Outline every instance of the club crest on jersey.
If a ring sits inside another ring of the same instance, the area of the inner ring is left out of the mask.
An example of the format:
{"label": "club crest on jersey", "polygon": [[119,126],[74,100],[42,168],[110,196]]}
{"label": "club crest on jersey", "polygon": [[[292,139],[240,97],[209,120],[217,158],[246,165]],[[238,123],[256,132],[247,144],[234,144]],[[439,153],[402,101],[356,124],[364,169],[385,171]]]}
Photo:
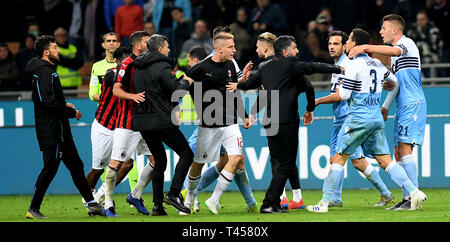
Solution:
{"label": "club crest on jersey", "polygon": [[125,73],[125,70],[123,69],[121,69],[118,74],[120,77],[123,77]]}
{"label": "club crest on jersey", "polygon": [[231,77],[231,72],[232,71],[228,70],[228,77]]}

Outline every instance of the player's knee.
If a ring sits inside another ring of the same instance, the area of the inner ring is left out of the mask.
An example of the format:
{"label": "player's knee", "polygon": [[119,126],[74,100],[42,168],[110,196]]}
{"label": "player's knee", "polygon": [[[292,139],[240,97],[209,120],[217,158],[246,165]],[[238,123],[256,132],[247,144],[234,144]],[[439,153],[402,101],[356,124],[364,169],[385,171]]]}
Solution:
{"label": "player's knee", "polygon": [[352,164],[356,169],[360,171],[364,170],[367,166],[367,162],[364,158],[360,158],[358,159],[352,159]]}
{"label": "player's knee", "polygon": [[110,165],[109,163],[109,167],[113,169],[118,170],[121,168],[122,164],[122,162],[115,160],[111,160]]}

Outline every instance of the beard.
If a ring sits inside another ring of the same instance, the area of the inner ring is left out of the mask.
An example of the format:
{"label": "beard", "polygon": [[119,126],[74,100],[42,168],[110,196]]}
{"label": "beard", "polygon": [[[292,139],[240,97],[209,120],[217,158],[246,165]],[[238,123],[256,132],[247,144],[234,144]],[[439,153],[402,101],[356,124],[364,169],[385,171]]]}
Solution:
{"label": "beard", "polygon": [[58,62],[60,60],[59,55],[52,55],[54,56],[49,56],[49,60],[54,63]]}

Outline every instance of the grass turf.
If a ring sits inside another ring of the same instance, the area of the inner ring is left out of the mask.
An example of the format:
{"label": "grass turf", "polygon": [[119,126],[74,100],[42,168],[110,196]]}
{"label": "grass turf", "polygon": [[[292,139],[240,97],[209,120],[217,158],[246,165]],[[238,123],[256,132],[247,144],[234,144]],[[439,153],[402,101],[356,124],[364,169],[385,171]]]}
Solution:
{"label": "grass turf", "polygon": [[[49,218],[45,220],[26,220],[25,214],[30,202],[31,196],[22,195],[18,196],[0,196],[0,222],[16,222],[35,221],[58,222],[450,222],[450,189],[423,189],[429,199],[424,204],[423,209],[416,211],[386,211],[384,207],[378,208],[372,206],[378,201],[379,195],[375,190],[343,190],[343,208],[330,208],[328,213],[324,214],[309,213],[306,209],[292,210],[285,214],[247,214],[245,201],[239,192],[225,192],[221,199],[221,203],[224,207],[219,210],[220,215],[214,215],[210,213],[203,203],[212,193],[204,192],[199,194],[200,212],[190,216],[179,216],[174,208],[166,204],[164,205],[169,216],[158,217],[141,215],[125,201],[126,194],[118,194],[114,196],[116,204],[116,211],[120,217],[116,218],[109,218],[97,216],[93,217],[88,216],[86,210],[81,203],[81,197],[77,195],[46,195],[40,211]],[[322,193],[318,190],[304,190],[302,194],[306,205],[316,204],[320,200]],[[147,209],[152,210],[152,194],[146,193],[143,197]],[[265,191],[255,191],[254,195],[260,206],[264,195]],[[401,189],[392,189],[398,203],[401,198]],[[292,198],[292,193],[287,190],[288,198]]]}

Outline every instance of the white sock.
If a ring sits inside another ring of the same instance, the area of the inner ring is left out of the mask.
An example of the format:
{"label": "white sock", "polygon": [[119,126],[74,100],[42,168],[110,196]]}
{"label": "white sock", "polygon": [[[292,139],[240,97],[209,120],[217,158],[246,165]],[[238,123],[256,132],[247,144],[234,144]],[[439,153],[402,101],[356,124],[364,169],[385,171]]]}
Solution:
{"label": "white sock", "polygon": [[144,167],[144,168],[142,172],[139,177],[138,181],[132,193],[132,197],[138,199],[139,199],[143,196],[142,195],[144,189],[152,179],[153,167],[150,162]]}
{"label": "white sock", "polygon": [[99,202],[100,202],[102,198],[105,194],[105,189],[106,191],[105,184],[106,183],[102,183],[102,184],[93,195],[96,201]]}
{"label": "white sock", "polygon": [[211,194],[211,199],[216,203],[218,203],[222,194],[228,187],[231,183],[234,177],[234,174],[230,172],[223,170],[222,171],[218,179],[218,182],[212,195]]}
{"label": "white sock", "polygon": [[293,201],[298,203],[299,202],[300,202],[302,198],[301,189],[294,189],[292,190],[293,194]]}
{"label": "white sock", "polygon": [[364,171],[363,173],[366,177],[370,177],[371,173],[373,172],[374,168],[371,164],[368,164],[368,165]]}
{"label": "white sock", "polygon": [[288,197],[286,196],[286,192],[285,188],[283,188],[283,192],[281,196],[280,195],[280,200],[284,199],[282,198],[284,197]]}
{"label": "white sock", "polygon": [[192,204],[194,197],[194,192],[201,179],[201,175],[200,175],[196,177],[191,177],[189,174],[188,176],[188,180],[186,189],[187,189],[186,197],[185,200],[185,204],[187,204],[192,205]]}
{"label": "white sock", "polygon": [[105,177],[105,189],[105,209],[107,209],[114,206],[113,201],[114,188],[115,188],[116,181],[118,170],[108,167]]}

